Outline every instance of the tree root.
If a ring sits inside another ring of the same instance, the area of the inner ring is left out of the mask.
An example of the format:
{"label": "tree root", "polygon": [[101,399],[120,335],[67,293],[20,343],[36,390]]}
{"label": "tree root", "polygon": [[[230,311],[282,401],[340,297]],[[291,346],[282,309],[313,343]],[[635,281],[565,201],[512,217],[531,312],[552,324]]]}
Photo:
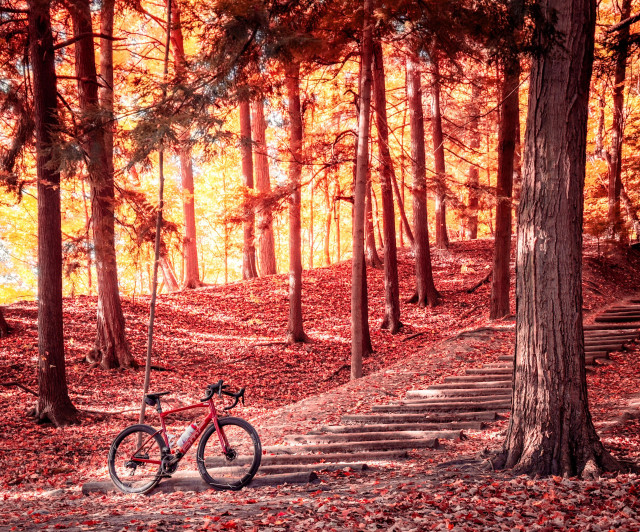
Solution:
{"label": "tree root", "polygon": [[1,386],[8,387],[14,386],[19,388],[26,392],[38,397],[39,394],[35,391],[20,383],[16,381],[12,381],[8,382],[0,383]]}

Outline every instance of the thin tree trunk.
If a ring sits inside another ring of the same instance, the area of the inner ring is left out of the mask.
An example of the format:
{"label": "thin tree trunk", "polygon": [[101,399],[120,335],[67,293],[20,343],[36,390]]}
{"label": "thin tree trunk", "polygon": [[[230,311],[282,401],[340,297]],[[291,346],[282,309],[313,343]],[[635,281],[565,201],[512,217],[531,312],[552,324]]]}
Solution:
{"label": "thin tree trunk", "polygon": [[589,412],[585,366],[582,306],[582,233],[588,103],[596,12],[595,0],[547,0],[540,5],[541,13],[563,39],[550,42],[545,31],[539,28],[534,36],[534,45],[545,51],[533,57],[531,68],[522,193],[518,214],[518,239],[516,292],[517,308],[515,364],[512,409],[502,457],[496,463],[523,473],[547,475],[592,476],[601,468],[612,469],[616,465],[598,438]]}
{"label": "thin tree trunk", "polygon": [[424,123],[421,86],[421,77],[418,62],[410,56],[407,60],[407,87],[408,105],[410,113],[411,139],[411,149],[413,180],[412,192],[413,198],[413,215],[415,243],[416,277],[416,291],[410,302],[416,303],[421,307],[433,307],[437,304],[439,295],[435,287],[432,271],[428,230],[426,172],[426,165]]}
{"label": "thin tree trunk", "polygon": [[85,155],[91,189],[92,205],[93,234],[98,286],[97,336],[95,348],[95,353],[103,368],[108,369],[138,366],[129,351],[125,334],[125,322],[122,310],[119,291],[115,245],[115,222],[114,209],[115,201],[114,182],[105,147],[105,135],[106,123],[100,109],[98,95],[98,82],[95,61],[90,7],[88,0],[73,0],[69,5],[73,23],[74,36],[85,35],[75,43],[75,65],[78,82],[79,101],[81,112],[81,141]]}
{"label": "thin tree trunk", "polygon": [[[253,179],[253,165],[252,148],[251,127],[250,104],[248,95],[243,92],[239,96],[240,133],[241,137],[240,145],[242,170],[243,185],[249,193],[254,188]],[[255,256],[254,230],[255,228],[255,214],[253,208],[248,204],[244,207],[243,236],[242,280],[257,278]],[[246,197],[244,200],[246,202],[250,199]]]}
{"label": "thin tree trunk", "polygon": [[[478,228],[479,188],[479,169],[477,165],[471,165],[468,171],[467,183],[468,193],[468,217],[466,227],[466,238],[470,240],[477,240]],[[477,151],[481,143],[479,127],[479,113],[478,100],[480,97],[480,89],[479,85],[474,83],[472,87],[472,95],[469,107],[469,111],[471,118],[469,125],[470,134],[469,147],[473,150]]]}
{"label": "thin tree trunk", "polygon": [[[180,168],[184,225],[183,248],[183,257],[184,263],[182,284],[184,289],[196,288],[203,285],[200,277],[199,270],[197,243],[197,234],[195,214],[195,194],[192,157],[189,142],[190,133],[187,127],[178,133],[178,154],[180,162]],[[173,53],[176,77],[182,81],[186,76],[187,67],[181,21],[181,12],[179,3],[174,0],[172,4],[172,18],[170,38]]]}
{"label": "thin tree trunk", "polygon": [[[259,99],[252,102],[252,132],[255,145],[254,155],[255,159],[254,163],[255,167],[256,185],[258,193],[265,196],[270,194],[271,190],[266,140],[266,123],[264,113],[264,102]],[[257,224],[259,233],[258,240],[258,268],[261,276],[276,274],[277,270],[273,229],[273,217],[270,204],[266,204],[260,207],[257,214]]]}
{"label": "thin tree trunk", "polygon": [[[340,219],[340,206],[339,201],[334,200],[334,218],[336,229],[336,256],[337,254],[336,262],[341,262],[341,242]],[[337,185],[336,197],[339,197],[341,194],[339,183]]]}
{"label": "thin tree trunk", "polygon": [[431,111],[432,133],[434,155],[436,175],[435,212],[436,247],[442,249],[448,248],[449,242],[446,220],[446,189],[445,182],[446,172],[444,150],[444,145],[440,99],[440,79],[438,59],[435,51],[431,58],[432,72],[431,95]]}
{"label": "thin tree trunk", "polygon": [[176,278],[173,266],[167,253],[165,249],[163,249],[163,244],[161,244],[161,252],[159,260],[163,275],[163,278],[169,292],[177,292],[180,288]]}
{"label": "thin tree trunk", "polygon": [[367,181],[366,200],[365,241],[365,261],[368,266],[378,269],[382,268],[383,263],[378,254],[376,246],[373,222],[372,201],[372,195],[370,175]]}
{"label": "thin tree trunk", "polygon": [[288,339],[289,343],[305,342],[309,340],[303,329],[302,304],[302,271],[301,248],[301,187],[303,130],[299,86],[299,79],[300,63],[291,63],[286,66],[286,86],[288,102],[288,111],[290,123],[290,143],[289,184],[291,188],[291,194],[289,200],[289,304]]}
{"label": "thin tree trunk", "polygon": [[87,251],[86,254],[86,261],[88,289],[88,295],[93,296],[92,267],[92,256],[90,250],[91,246],[90,241],[90,233],[91,221],[85,188],[85,181],[81,180],[83,203],[85,218],[85,229],[86,233],[85,238],[85,243]]}
{"label": "thin tree trunk", "polygon": [[366,266],[364,262],[364,237],[366,184],[369,162],[368,146],[369,142],[371,95],[372,78],[371,73],[372,47],[372,0],[364,0],[364,14],[361,53],[361,79],[360,83],[357,155],[357,166],[354,193],[353,237],[352,248],[351,327],[352,338],[351,355],[351,380],[362,377],[362,359],[367,353],[366,337],[368,332],[366,292]]}
{"label": "thin tree trunk", "polygon": [[325,170],[324,183],[324,187],[323,187],[325,199],[326,212],[324,242],[324,262],[325,266],[329,266],[331,264],[330,247],[331,220],[333,207],[330,200],[329,191],[329,176]]}
{"label": "thin tree trunk", "polygon": [[380,176],[383,213],[384,255],[385,303],[385,314],[381,325],[381,329],[388,329],[392,334],[396,334],[402,326],[400,319],[399,287],[393,191],[391,182],[394,171],[389,148],[389,139],[386,106],[385,78],[383,60],[382,48],[379,41],[375,41],[373,45],[373,84],[375,103],[376,122],[378,134],[378,147],[381,163],[381,172]]}
{"label": "thin tree trunk", "polygon": [[38,205],[38,363],[37,371],[39,392],[35,412],[37,419],[50,421],[57,426],[64,426],[78,421],[78,412],[69,398],[67,385],[64,352],[62,291],[62,242],[60,200],[60,174],[54,161],[52,151],[60,125],[57,109],[57,84],[54,61],[55,57],[50,18],[50,2],[46,0],[29,0],[29,56],[33,79],[34,115],[35,122]]}
{"label": "thin tree trunk", "polygon": [[2,307],[0,307],[0,338],[4,337],[8,335],[10,331],[10,329],[4,317]]}
{"label": "thin tree trunk", "polygon": [[640,220],[638,217],[637,209],[633,204],[630,199],[623,184],[622,183],[620,194],[621,202],[624,207],[636,235],[636,240],[640,239]]}
{"label": "thin tree trunk", "polygon": [[[625,26],[617,34],[618,39],[615,58],[615,69],[613,95],[613,121],[611,135],[611,148],[609,154],[608,220],[611,238],[619,238],[622,243],[628,242],[628,236],[623,225],[620,210],[620,194],[622,183],[621,178],[623,137],[624,131],[624,91],[626,79],[626,67],[629,45],[629,26]],[[630,16],[631,0],[622,0],[620,21],[626,20]]]}
{"label": "thin tree trunk", "polygon": [[519,58],[516,56],[504,58],[504,75],[501,90],[501,108],[498,141],[498,169],[496,189],[496,216],[494,257],[491,289],[490,308],[490,319],[499,319],[510,314],[510,267],[512,220],[512,194],[515,152],[519,119],[519,93],[518,89],[520,69]]}

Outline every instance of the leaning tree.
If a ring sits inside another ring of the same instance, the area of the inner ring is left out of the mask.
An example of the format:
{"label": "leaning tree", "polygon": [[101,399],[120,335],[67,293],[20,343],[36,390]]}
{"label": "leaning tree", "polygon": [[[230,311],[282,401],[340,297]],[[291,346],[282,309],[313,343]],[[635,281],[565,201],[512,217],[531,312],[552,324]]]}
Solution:
{"label": "leaning tree", "polygon": [[512,411],[503,451],[496,463],[529,474],[592,475],[601,469],[613,469],[617,464],[605,450],[596,433],[588,407],[584,352],[582,309],[582,235],[588,101],[592,65],[596,6],[595,0],[545,0],[538,3],[545,24],[539,24],[533,35],[538,50],[532,59],[522,187],[518,216],[516,303],[517,324]]}

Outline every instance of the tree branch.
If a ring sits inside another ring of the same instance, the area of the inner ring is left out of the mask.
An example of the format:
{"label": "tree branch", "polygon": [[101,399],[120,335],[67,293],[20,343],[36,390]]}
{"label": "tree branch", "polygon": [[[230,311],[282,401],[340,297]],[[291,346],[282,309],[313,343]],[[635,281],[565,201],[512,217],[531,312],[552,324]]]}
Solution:
{"label": "tree branch", "polygon": [[114,37],[106,34],[98,33],[82,33],[70,39],[54,45],[54,50],[57,50],[73,44],[78,41],[87,37],[100,38],[114,41],[121,40],[125,40],[122,38]]}

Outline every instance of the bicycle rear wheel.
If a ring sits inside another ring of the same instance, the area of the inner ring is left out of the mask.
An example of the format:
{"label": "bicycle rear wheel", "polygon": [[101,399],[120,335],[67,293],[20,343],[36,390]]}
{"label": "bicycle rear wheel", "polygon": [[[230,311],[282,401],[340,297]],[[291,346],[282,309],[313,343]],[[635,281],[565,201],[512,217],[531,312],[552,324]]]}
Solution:
{"label": "bicycle rear wheel", "polygon": [[228,417],[217,420],[221,431],[225,436],[229,447],[225,454],[214,425],[210,426],[201,437],[197,451],[197,464],[200,475],[211,486],[220,490],[240,490],[249,483],[258,470],[261,460],[262,449],[259,437],[255,429],[246,421],[240,418]]}
{"label": "bicycle rear wheel", "polygon": [[108,457],[108,467],[110,476],[115,486],[122,491],[128,493],[146,493],[157,485],[160,479],[162,455],[162,450],[165,445],[160,433],[150,426],[146,425],[133,425],[123,430],[114,440],[111,446]]}

